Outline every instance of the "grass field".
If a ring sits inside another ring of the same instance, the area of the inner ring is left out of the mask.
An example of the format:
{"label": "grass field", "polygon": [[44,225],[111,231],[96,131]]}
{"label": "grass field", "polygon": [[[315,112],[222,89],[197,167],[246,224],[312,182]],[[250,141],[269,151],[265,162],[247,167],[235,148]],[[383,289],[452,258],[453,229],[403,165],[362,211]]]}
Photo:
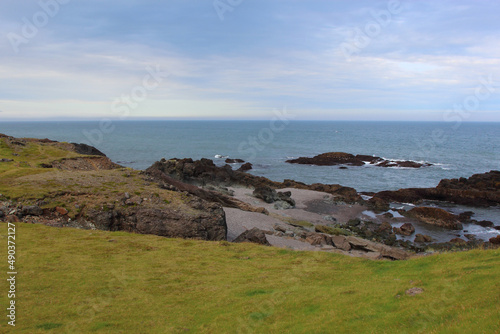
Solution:
{"label": "grass field", "polygon": [[[500,314],[500,250],[478,250],[438,255],[397,262],[367,260],[319,252],[300,252],[248,244],[171,239],[148,235],[82,230],[16,223],[16,306],[17,316],[15,329],[7,325],[8,286],[5,278],[0,285],[0,300],[3,311],[0,333],[33,333],[498,333]],[[7,277],[7,223],[0,225],[3,276]],[[409,296],[404,293],[413,286],[425,289],[421,295]]]}

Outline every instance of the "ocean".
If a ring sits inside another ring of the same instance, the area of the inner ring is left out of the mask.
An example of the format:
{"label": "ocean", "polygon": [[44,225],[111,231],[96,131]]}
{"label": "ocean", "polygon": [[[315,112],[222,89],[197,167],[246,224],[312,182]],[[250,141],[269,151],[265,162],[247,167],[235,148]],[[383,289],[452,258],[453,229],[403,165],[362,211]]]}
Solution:
{"label": "ocean", "polygon": [[[273,120],[269,121],[145,121],[71,122],[0,122],[0,132],[15,137],[47,138],[60,141],[85,143],[96,147],[117,163],[137,169],[145,169],[160,158],[212,158],[216,164],[223,165],[226,157],[239,158],[252,163],[254,168],[249,172],[277,181],[292,179],[307,183],[339,184],[352,187],[359,191],[371,191],[392,190],[411,187],[435,187],[442,178],[468,177],[476,173],[482,173],[492,170],[500,170],[500,123],[393,122],[329,121],[300,121]],[[433,163],[431,167],[417,168],[386,168],[367,165],[342,169],[337,166],[316,166],[288,164],[287,159],[303,156],[310,156],[333,151],[377,156],[389,159],[410,160]]]}

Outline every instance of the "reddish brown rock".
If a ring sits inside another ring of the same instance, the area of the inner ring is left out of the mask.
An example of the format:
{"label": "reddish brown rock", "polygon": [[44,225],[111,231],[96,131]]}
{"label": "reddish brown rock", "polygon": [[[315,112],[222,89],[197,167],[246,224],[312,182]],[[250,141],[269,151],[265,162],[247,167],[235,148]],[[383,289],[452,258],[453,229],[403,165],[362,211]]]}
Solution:
{"label": "reddish brown rock", "polygon": [[56,207],[55,210],[58,214],[62,215],[66,215],[68,214],[68,210],[62,207]]}
{"label": "reddish brown rock", "polygon": [[500,235],[498,235],[498,236],[490,238],[489,241],[490,243],[500,245]]}
{"label": "reddish brown rock", "polygon": [[340,236],[332,236],[332,241],[335,247],[342,250],[347,251],[351,250],[351,246],[349,242],[347,240],[345,236]]}
{"label": "reddish brown rock", "polygon": [[439,208],[429,207],[416,207],[405,213],[406,216],[417,219],[423,222],[434,225],[450,229],[463,229],[462,225],[459,221],[458,217],[444,210]]}

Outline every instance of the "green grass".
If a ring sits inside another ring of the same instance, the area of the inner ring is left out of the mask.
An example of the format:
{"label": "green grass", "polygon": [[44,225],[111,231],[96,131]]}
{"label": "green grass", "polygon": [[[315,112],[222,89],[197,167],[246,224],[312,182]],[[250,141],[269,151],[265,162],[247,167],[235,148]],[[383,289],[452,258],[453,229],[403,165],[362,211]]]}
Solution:
{"label": "green grass", "polygon": [[[301,333],[498,333],[500,314],[500,250],[479,250],[431,256],[396,262],[367,260],[320,252],[298,252],[250,244],[173,239],[120,232],[90,231],[17,223],[16,233],[17,289],[16,298],[17,312],[16,333]],[[6,274],[7,225],[2,223],[0,227],[2,256],[0,269]],[[8,302],[6,279],[0,285],[0,302],[4,311]],[[408,297],[404,291],[413,287],[423,288],[425,293]],[[0,325],[0,333],[9,331],[5,315]]]}

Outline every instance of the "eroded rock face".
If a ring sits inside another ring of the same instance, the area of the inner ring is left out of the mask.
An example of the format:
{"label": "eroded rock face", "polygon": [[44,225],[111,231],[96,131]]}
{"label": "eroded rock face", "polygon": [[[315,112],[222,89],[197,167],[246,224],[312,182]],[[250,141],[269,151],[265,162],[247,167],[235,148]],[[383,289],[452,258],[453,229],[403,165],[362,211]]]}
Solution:
{"label": "eroded rock face", "polygon": [[434,225],[450,229],[460,230],[464,228],[459,221],[458,216],[457,216],[439,208],[429,207],[417,207],[412,209],[405,213],[406,216],[417,219],[423,222]]}
{"label": "eroded rock face", "polygon": [[384,159],[380,157],[365,155],[357,155],[341,152],[328,152],[312,157],[300,157],[295,159],[291,159],[286,161],[288,163],[305,164],[323,166],[345,165],[356,166],[361,166],[367,164],[369,164],[381,167],[394,167],[417,168],[430,166],[433,164],[427,163],[421,163],[413,161],[404,161]]}
{"label": "eroded rock face", "polygon": [[93,223],[96,229],[115,231],[124,231],[145,234],[152,234],[160,236],[178,238],[185,238],[205,240],[226,240],[227,234],[227,228],[224,211],[220,205],[213,203],[209,203],[200,199],[194,199],[190,205],[192,213],[184,210],[170,210],[139,206],[116,210],[102,211],[91,209],[86,211],[84,216],[78,220],[82,227],[86,227]]}
{"label": "eroded rock face", "polygon": [[417,203],[423,200],[430,200],[445,201],[465,205],[482,207],[500,205],[500,171],[491,171],[483,174],[475,174],[468,178],[450,179],[444,179],[434,188],[412,188],[402,189],[395,191],[383,191],[376,194],[374,196],[382,199],[388,201],[407,203]]}

